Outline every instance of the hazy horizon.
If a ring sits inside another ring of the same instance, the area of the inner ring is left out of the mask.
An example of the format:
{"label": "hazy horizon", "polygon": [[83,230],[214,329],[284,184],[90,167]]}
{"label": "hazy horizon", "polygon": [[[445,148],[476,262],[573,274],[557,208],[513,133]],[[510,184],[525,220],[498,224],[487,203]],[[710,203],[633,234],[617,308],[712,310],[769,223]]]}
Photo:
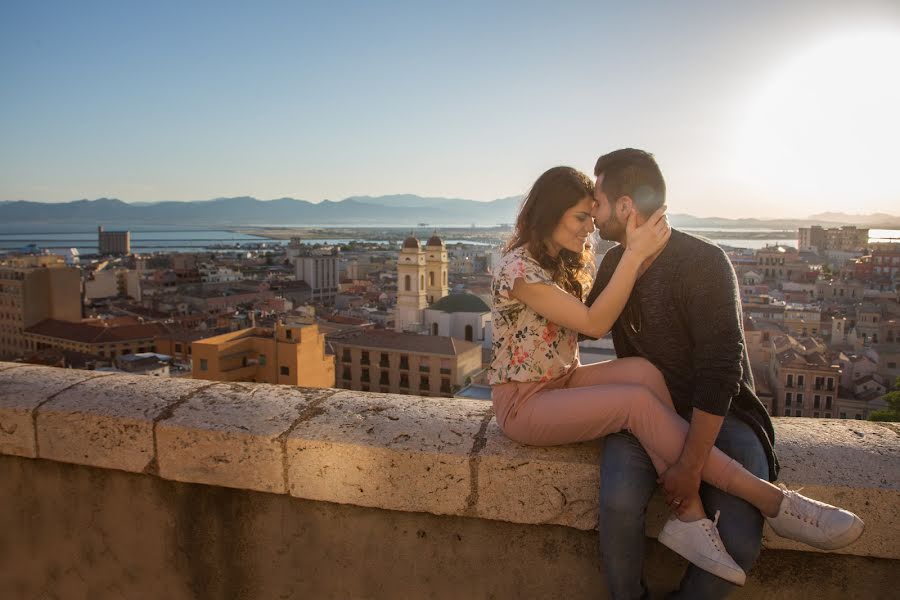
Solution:
{"label": "hazy horizon", "polygon": [[655,153],[667,180],[670,211],[726,218],[800,218],[821,212],[888,213],[900,203],[900,181],[892,175],[896,141],[900,139],[900,79],[885,74],[900,71],[900,3],[888,0],[806,0],[729,5],[708,0],[677,4],[561,2],[549,8],[542,3],[463,2],[438,6],[380,3],[283,5],[272,3],[19,3],[0,6],[0,69],[5,83],[0,105],[0,199],[56,203],[105,197],[132,203],[205,200],[226,197],[296,198],[315,203],[355,196],[413,195],[486,201],[521,195],[546,168],[564,163],[590,173],[597,156],[618,147],[640,147]]}

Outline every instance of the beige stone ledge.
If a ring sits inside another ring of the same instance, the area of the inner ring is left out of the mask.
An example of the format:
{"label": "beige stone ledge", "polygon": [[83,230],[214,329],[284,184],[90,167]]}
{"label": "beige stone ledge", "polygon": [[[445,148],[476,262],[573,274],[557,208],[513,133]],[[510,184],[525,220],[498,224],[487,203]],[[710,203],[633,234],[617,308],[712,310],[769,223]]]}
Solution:
{"label": "beige stone ledge", "polygon": [[[300,498],[394,510],[474,517],[528,524],[557,524],[585,530],[597,527],[597,496],[602,441],[546,449],[524,446],[506,439],[494,421],[489,403],[471,400],[428,398],[257,384],[221,383],[98,373],[0,363],[0,453],[147,473],[167,479],[291,495]],[[895,539],[900,527],[900,426],[870,422],[781,418],[775,420],[784,483],[824,501],[839,504],[859,513],[868,523],[863,537],[842,553],[898,559],[900,555]],[[648,509],[648,533],[655,534],[666,514],[658,496]],[[776,537],[767,529],[764,542],[769,547],[811,550]]]}

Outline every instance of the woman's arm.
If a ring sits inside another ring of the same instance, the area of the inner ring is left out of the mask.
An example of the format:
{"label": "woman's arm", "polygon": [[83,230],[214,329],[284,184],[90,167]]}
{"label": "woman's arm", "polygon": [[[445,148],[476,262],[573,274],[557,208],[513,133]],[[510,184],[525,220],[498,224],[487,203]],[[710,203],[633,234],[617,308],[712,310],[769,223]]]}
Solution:
{"label": "woman's arm", "polygon": [[511,295],[553,323],[593,337],[602,337],[610,330],[627,302],[644,260],[659,251],[666,243],[671,233],[671,229],[664,218],[665,206],[639,227],[634,226],[634,213],[630,216],[626,227],[629,243],[609,283],[590,308],[582,301],[558,287],[541,283],[527,283],[522,279],[515,280]]}

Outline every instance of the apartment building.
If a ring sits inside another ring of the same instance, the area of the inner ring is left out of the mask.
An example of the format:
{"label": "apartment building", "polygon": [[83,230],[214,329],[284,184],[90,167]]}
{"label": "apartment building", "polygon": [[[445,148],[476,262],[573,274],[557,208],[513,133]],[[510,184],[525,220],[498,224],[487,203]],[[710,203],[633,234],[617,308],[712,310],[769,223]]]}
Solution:
{"label": "apartment building", "polygon": [[35,349],[26,338],[25,330],[44,319],[78,322],[82,317],[81,271],[77,268],[67,267],[62,257],[53,255],[38,255],[7,258],[0,261],[0,357],[13,358],[21,356],[24,352]]}
{"label": "apartment building", "polygon": [[821,309],[812,305],[786,305],[784,311],[784,318],[783,325],[787,333],[794,336],[816,336],[820,335],[821,323]]}
{"label": "apartment building", "polygon": [[192,378],[219,381],[242,381],[324,388],[334,387],[335,377],[334,357],[325,353],[325,337],[315,324],[297,323],[286,323],[280,320],[274,328],[253,327],[191,342]]}
{"label": "apartment building", "polygon": [[820,226],[813,226],[808,228],[799,228],[799,241],[798,246],[801,251],[813,251],[820,252],[831,251],[852,252],[865,250],[868,244],[869,230],[864,228],[858,228],[854,226],[845,226],[838,228],[824,228]]}
{"label": "apartment building", "polygon": [[841,373],[840,363],[832,360],[826,346],[821,342],[811,337],[797,338],[785,335],[776,337],[773,341],[774,349],[769,371],[769,382],[773,396],[772,414],[779,416],[826,418],[837,417],[836,404]]}
{"label": "apartment building", "polygon": [[98,252],[102,255],[127,255],[131,254],[130,241],[130,231],[104,231],[103,226],[98,226]]}
{"label": "apartment building", "polygon": [[86,304],[98,299],[120,297],[129,297],[139,302],[141,301],[141,281],[137,271],[121,267],[99,269],[89,273],[84,282],[84,297]]}
{"label": "apartment building", "polygon": [[419,335],[387,331],[364,331],[331,340],[338,363],[337,387],[354,390],[427,396],[452,397],[455,391],[463,387],[482,370],[482,345],[445,336]]}
{"label": "apartment building", "polygon": [[101,321],[72,322],[55,319],[46,319],[24,330],[24,337],[30,350],[40,350],[51,348],[73,351],[112,360],[123,355],[156,351],[154,339],[166,332],[166,327],[159,323],[134,323],[118,325],[111,325]]}
{"label": "apartment building", "polygon": [[876,243],[871,246],[871,265],[873,274],[882,278],[889,279],[896,278],[900,273],[900,243]]}

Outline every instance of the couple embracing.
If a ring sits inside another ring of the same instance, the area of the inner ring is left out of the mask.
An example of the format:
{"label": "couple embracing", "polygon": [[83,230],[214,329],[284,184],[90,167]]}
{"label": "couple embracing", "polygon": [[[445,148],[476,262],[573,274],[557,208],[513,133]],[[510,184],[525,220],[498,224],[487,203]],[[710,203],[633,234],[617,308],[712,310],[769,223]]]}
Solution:
{"label": "couple embracing", "polygon": [[[559,166],[542,174],[526,196],[510,240],[496,269],[492,286],[493,357],[489,374],[497,422],[508,437],[524,444],[550,446],[606,438],[601,468],[600,511],[601,549],[609,595],[614,599],[648,597],[643,572],[645,510],[658,484],[672,513],[658,540],[691,562],[674,598],[722,598],[744,581],[760,550],[763,520],[779,535],[823,549],[837,549],[858,539],[864,524],[856,515],[773,484],[779,469],[771,420],[756,396],[742,329],[742,315],[734,270],[723,251],[711,243],[670,228],[665,215],[665,181],[651,153],[624,148],[599,157],[593,179],[573,169]],[[597,338],[612,332],[618,360],[585,366],[578,362],[578,336]],[[602,238],[621,243],[607,253],[595,275],[588,238],[597,228]]]}

